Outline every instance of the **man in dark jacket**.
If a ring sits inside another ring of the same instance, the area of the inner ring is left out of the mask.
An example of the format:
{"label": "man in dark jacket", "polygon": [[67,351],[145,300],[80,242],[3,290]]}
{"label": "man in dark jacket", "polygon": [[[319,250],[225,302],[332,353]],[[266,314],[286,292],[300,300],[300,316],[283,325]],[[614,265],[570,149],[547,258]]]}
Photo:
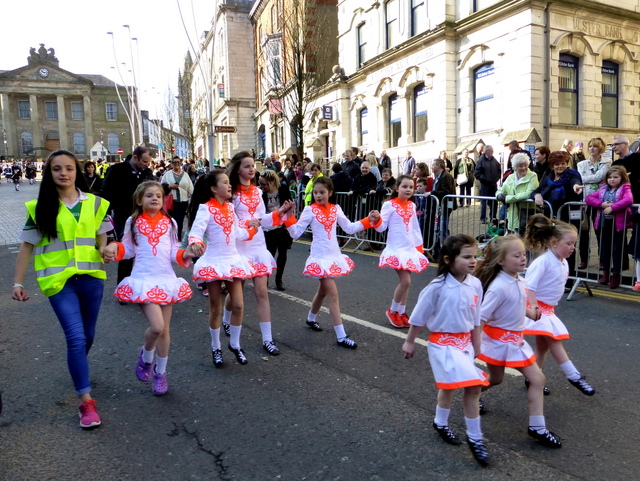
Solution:
{"label": "man in dark jacket", "polygon": [[[446,165],[443,159],[437,158],[432,163],[432,172],[434,176],[434,183],[431,192],[428,192],[424,195],[432,195],[440,201],[441,208],[440,219],[440,234],[436,239],[434,250],[434,255],[437,261],[440,254],[440,239],[444,239],[450,235],[448,227],[451,210],[457,209],[457,203],[455,198],[443,201],[444,197],[450,195],[455,195],[455,191],[454,180],[450,173],[446,171]],[[428,216],[428,223],[430,218]]]}
{"label": "man in dark jacket", "polygon": [[[115,164],[109,168],[102,189],[102,196],[110,202],[116,234],[120,241],[122,238],[126,221],[132,213],[133,207],[133,195],[138,185],[147,180],[155,180],[152,171],[148,168],[151,158],[148,149],[143,146],[138,146],[134,150],[130,160]],[[119,261],[118,266],[118,282],[130,275],[133,265],[133,259]]]}
{"label": "man in dark jacket", "polygon": [[353,156],[353,152],[349,149],[344,152],[344,160],[342,164],[343,169],[349,174],[352,179],[355,179],[360,173],[360,164],[354,160]]}
{"label": "man in dark jacket", "polygon": [[[474,177],[479,180],[481,184],[480,191],[480,196],[487,197],[495,197],[497,190],[497,183],[500,179],[501,175],[501,168],[499,163],[493,155],[494,151],[492,145],[486,145],[484,152],[479,158],[474,171]],[[487,202],[490,202],[490,219],[496,218],[497,209],[497,201],[493,201],[481,200],[481,208],[480,217],[481,223],[487,223],[486,212]]]}
{"label": "man in dark jacket", "polygon": [[334,163],[331,168],[333,173],[330,177],[333,183],[335,193],[345,193],[350,191],[352,186],[353,180],[348,173],[343,170],[342,166],[338,163]]}

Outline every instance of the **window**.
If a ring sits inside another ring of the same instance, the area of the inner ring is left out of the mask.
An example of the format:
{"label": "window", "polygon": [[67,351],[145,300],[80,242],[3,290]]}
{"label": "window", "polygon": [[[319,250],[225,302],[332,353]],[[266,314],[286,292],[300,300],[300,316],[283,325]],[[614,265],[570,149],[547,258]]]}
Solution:
{"label": "window", "polygon": [[358,56],[358,65],[361,66],[368,60],[366,54],[366,46],[367,42],[366,37],[365,22],[357,27]]}
{"label": "window", "polygon": [[18,117],[21,119],[30,119],[30,102],[28,101],[18,101]]}
{"label": "window", "polygon": [[71,105],[71,116],[72,120],[83,120],[84,118],[83,105],[81,102],[72,102]]}
{"label": "window", "polygon": [[118,113],[117,104],[113,103],[107,103],[105,104],[106,108],[106,117],[107,121],[117,121]]}
{"label": "window", "polygon": [[80,154],[84,155],[86,147],[85,146],[85,138],[83,134],[81,133],[74,133],[73,137],[74,153],[76,154]]}
{"label": "window", "polygon": [[31,132],[23,132],[21,135],[21,143],[22,153],[24,154],[28,154],[32,152],[33,150],[33,136]]}
{"label": "window", "polygon": [[427,95],[428,91],[423,83],[414,88],[414,124],[413,126],[415,142],[424,141],[427,129],[428,129],[427,114]]}
{"label": "window", "polygon": [[45,106],[46,118],[49,119],[58,119],[57,102],[45,102]]}
{"label": "window", "polygon": [[477,68],[474,72],[474,129],[476,132],[488,130],[494,127],[494,120],[495,116],[494,107],[495,104],[494,99],[495,77],[493,77],[495,71],[493,63],[489,63]]}
{"label": "window", "polygon": [[368,143],[368,109],[365,107],[359,111],[359,146],[366,146]]}
{"label": "window", "polygon": [[411,0],[411,36],[414,36],[426,30],[427,26],[426,0]]}
{"label": "window", "polygon": [[558,119],[559,123],[578,125],[578,58],[570,55],[561,54],[559,61],[559,114]]}
{"label": "window", "polygon": [[397,147],[399,139],[401,135],[402,128],[401,121],[399,98],[397,94],[392,94],[389,98],[388,102],[389,116],[389,147]]}
{"label": "window", "polygon": [[119,142],[119,138],[118,134],[114,133],[109,133],[108,136],[108,150],[111,154],[115,154],[120,147]]}
{"label": "window", "polygon": [[386,33],[386,48],[388,49],[393,47],[397,44],[398,30],[398,24],[397,20],[398,16],[398,0],[390,0],[385,3],[385,11]]}
{"label": "window", "polygon": [[281,58],[281,41],[279,37],[278,38],[270,40],[267,46],[267,57],[270,86],[274,87],[282,85]]}
{"label": "window", "polygon": [[602,72],[602,127],[618,127],[618,64],[608,61],[603,61]]}

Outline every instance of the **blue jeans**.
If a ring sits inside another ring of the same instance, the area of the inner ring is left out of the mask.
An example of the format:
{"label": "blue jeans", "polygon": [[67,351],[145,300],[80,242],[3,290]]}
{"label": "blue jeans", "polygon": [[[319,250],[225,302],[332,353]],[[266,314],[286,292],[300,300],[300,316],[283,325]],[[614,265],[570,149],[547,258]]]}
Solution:
{"label": "blue jeans", "polygon": [[73,275],[66,283],[62,290],[48,299],[61,325],[65,335],[67,346],[67,363],[77,394],[82,395],[90,392],[89,369],[87,355],[93,343],[96,324],[104,290],[104,280],[87,275]]}

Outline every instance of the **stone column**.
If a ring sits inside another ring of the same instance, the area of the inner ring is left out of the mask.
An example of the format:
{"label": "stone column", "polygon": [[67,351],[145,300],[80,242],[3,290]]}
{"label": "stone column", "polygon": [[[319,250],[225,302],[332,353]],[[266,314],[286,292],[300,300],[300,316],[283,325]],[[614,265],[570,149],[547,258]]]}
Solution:
{"label": "stone column", "polygon": [[86,148],[89,153],[95,142],[94,140],[93,131],[92,113],[91,106],[91,98],[87,95],[83,95],[83,105],[85,128],[85,142]]}
{"label": "stone column", "polygon": [[[33,137],[33,148],[45,148],[45,140],[44,138],[39,115],[38,104],[38,100],[37,96],[33,94],[29,96],[31,120],[31,129]],[[38,155],[43,155],[46,153],[42,150],[38,151]]]}
{"label": "stone column", "polygon": [[65,106],[65,98],[61,95],[57,95],[58,124],[58,128],[60,140],[60,145],[61,149],[69,150],[73,150],[73,144],[70,145],[69,135],[67,126]]}
{"label": "stone column", "polygon": [[[9,95],[3,92],[0,96],[0,109],[2,112],[2,128],[5,132],[3,134],[0,130],[0,155],[13,155],[18,157],[21,153],[19,140],[16,136],[15,119],[11,114],[12,110],[9,101]],[[6,138],[7,143],[3,144]],[[6,146],[6,153],[5,150],[5,144]]]}

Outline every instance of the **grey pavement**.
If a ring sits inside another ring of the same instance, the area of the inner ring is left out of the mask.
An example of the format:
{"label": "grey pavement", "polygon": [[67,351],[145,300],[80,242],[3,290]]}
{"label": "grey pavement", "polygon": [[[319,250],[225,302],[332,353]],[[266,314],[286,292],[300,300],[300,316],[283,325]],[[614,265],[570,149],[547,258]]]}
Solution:
{"label": "grey pavement", "polygon": [[[544,399],[548,427],[561,437],[565,446],[556,451],[543,448],[527,437],[526,390],[520,376],[507,375],[504,383],[482,396],[489,411],[481,420],[491,456],[491,467],[482,470],[472,459],[467,446],[444,445],[432,428],[436,393],[425,350],[421,348],[413,360],[403,360],[400,348],[407,330],[392,329],[384,315],[397,279],[393,271],[377,269],[377,255],[350,254],[357,268],[338,283],[346,330],[360,345],[353,351],[338,347],[326,312],[317,316],[324,332],[312,332],[303,323],[318,282],[301,277],[309,245],[294,243],[285,274],[286,293],[270,291],[274,336],[283,354],[270,358],[262,349],[253,290],[247,282],[242,343],[250,362],[242,367],[225,348],[225,366],[220,370],[212,366],[207,325],[207,300],[196,290],[193,299],[175,306],[172,321],[172,342],[168,368],[169,394],[154,398],[148,385],[138,382],[134,373],[137,354],[147,323],[137,306],[119,306],[111,295],[115,287],[115,265],[110,265],[96,339],[90,358],[93,392],[104,425],[88,433],[78,427],[76,400],[66,366],[63,334],[46,299],[37,291],[32,269],[24,282],[32,298],[24,304],[10,300],[16,245],[0,246],[0,293],[0,387],[5,405],[0,421],[0,479],[4,481],[93,479],[116,480],[431,480],[592,480],[637,479],[640,471],[639,380],[633,370],[638,362],[638,304],[632,300],[579,294],[573,302],[562,301],[557,311],[573,336],[565,345],[570,356],[598,391],[593,397],[586,397],[569,384],[551,358],[544,368],[552,394]],[[420,290],[435,275],[432,267],[414,277],[408,305],[414,306]],[[451,426],[464,438],[464,423],[459,395],[451,412]],[[10,197],[2,185],[0,196],[9,208],[18,211],[17,196]],[[177,274],[189,280],[190,270],[176,267]]]}
{"label": "grey pavement", "polygon": [[26,220],[26,210],[24,203],[37,197],[40,184],[38,181],[35,185],[29,185],[28,181],[23,181],[20,187],[20,191],[16,191],[13,184],[8,182],[3,177],[0,184],[0,211],[2,227],[0,229],[0,246],[14,244],[18,243],[18,237]]}

